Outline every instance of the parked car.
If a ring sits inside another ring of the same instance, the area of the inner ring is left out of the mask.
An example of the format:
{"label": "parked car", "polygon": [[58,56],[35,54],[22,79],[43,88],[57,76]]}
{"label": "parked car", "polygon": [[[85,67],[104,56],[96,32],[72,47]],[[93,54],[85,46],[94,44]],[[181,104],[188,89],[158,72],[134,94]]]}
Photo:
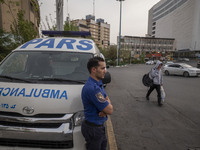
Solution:
{"label": "parked car", "polygon": [[189,62],[190,61],[189,58],[183,58],[183,61],[185,61]]}
{"label": "parked car", "polygon": [[179,61],[183,61],[183,58],[178,57],[180,58],[176,59]]}
{"label": "parked car", "polygon": [[175,62],[171,61],[167,61],[166,64],[173,64]]}
{"label": "parked car", "polygon": [[154,62],[153,60],[154,64],[156,64],[158,60],[154,60]]}
{"label": "parked car", "polygon": [[164,65],[166,66],[167,65],[173,64],[173,61],[167,61]]}
{"label": "parked car", "polygon": [[153,65],[154,63],[154,61],[152,60],[150,60],[146,62],[146,65]]}
{"label": "parked car", "polygon": [[197,68],[200,68],[200,59],[197,63]]}
{"label": "parked car", "polygon": [[189,58],[178,58],[178,61],[184,61],[189,62],[190,61]]}
{"label": "parked car", "polygon": [[167,75],[181,75],[185,77],[194,76],[196,76],[200,75],[200,69],[196,68],[184,63],[175,63],[171,64],[165,65],[163,70],[166,76]]}

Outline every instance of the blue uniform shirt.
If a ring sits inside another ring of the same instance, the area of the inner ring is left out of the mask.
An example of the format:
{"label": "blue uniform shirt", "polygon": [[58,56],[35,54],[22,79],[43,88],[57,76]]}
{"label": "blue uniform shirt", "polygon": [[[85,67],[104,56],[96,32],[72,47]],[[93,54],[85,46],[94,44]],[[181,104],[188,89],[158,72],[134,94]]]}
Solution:
{"label": "blue uniform shirt", "polygon": [[102,125],[107,119],[107,115],[106,117],[99,117],[99,112],[101,112],[105,107],[109,105],[109,102],[105,99],[107,96],[107,95],[104,89],[103,84],[101,80],[99,82],[94,79],[91,77],[89,77],[87,81],[82,90],[82,95],[81,93],[83,105],[84,107],[85,119],[90,122],[98,125]]}

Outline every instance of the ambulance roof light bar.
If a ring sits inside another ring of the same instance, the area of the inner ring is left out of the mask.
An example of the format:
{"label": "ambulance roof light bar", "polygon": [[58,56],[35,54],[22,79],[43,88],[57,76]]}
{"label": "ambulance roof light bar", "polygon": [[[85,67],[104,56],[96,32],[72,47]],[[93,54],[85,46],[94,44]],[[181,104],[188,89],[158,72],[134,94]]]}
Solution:
{"label": "ambulance roof light bar", "polygon": [[91,33],[90,32],[82,31],[52,31],[44,30],[43,29],[42,34],[50,37],[91,37]]}

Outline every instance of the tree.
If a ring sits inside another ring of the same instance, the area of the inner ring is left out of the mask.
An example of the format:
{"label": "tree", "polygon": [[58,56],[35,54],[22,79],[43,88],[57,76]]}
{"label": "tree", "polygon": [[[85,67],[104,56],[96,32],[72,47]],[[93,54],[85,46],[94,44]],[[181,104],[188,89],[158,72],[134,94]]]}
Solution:
{"label": "tree", "polygon": [[[14,40],[18,40],[20,44],[21,44],[28,41],[33,39],[33,38],[37,37],[38,33],[38,32],[34,27],[32,23],[27,20],[24,19],[24,12],[23,10],[19,10],[17,13],[17,17],[13,14],[17,12],[13,12],[16,11],[12,9],[12,5],[14,5],[19,6],[20,4],[19,2],[8,0],[10,1],[0,0],[0,3],[4,4],[8,7],[9,11],[8,13],[10,14],[13,19],[13,21],[10,27],[12,35],[13,34],[14,34],[16,39]],[[39,9],[36,6],[34,7],[37,9]]]}
{"label": "tree", "polygon": [[70,21],[66,20],[64,26],[64,31],[79,31],[79,28],[72,23]]}
{"label": "tree", "polygon": [[37,37],[37,31],[32,24],[32,23],[27,20],[24,19],[24,11],[20,10],[19,10],[17,14],[17,25],[15,26],[11,26],[11,33],[15,35],[16,35],[16,39],[21,42],[21,44],[31,40]]}
{"label": "tree", "polygon": [[50,26],[48,17],[46,16],[45,18],[47,26],[50,31],[55,31],[56,30],[56,26],[57,25],[53,24],[53,22],[50,14],[50,18],[51,20],[52,26]]}
{"label": "tree", "polygon": [[11,50],[15,49],[15,48],[20,44],[16,42],[14,38],[14,35],[13,35],[9,33],[7,33],[1,29],[0,30],[0,61],[7,55],[11,52]]}
{"label": "tree", "polygon": [[11,31],[10,34],[2,30],[4,29],[0,29],[0,60],[2,60],[10,51],[14,49],[18,46],[30,40],[31,40],[37,36],[38,31],[33,27],[32,23],[24,19],[24,12],[23,10],[19,10],[17,13],[17,17],[13,14],[17,12],[13,12],[16,11],[12,9],[12,5],[14,4],[18,7],[20,3],[18,2],[9,0],[9,1],[0,0],[0,3],[5,4],[8,8],[9,11],[6,13],[9,13],[13,19],[13,21],[10,27]]}
{"label": "tree", "polygon": [[106,60],[106,62],[108,65],[112,65],[115,66],[116,65],[117,53],[117,46],[115,45],[111,45],[109,49],[103,49],[105,50],[100,49],[101,52],[104,56]]}

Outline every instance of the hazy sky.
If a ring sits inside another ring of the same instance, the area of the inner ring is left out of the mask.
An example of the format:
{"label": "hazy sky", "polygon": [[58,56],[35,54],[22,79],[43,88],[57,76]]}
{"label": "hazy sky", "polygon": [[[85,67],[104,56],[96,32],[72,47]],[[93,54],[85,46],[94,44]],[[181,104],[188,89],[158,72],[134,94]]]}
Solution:
{"label": "hazy sky", "polygon": [[[126,0],[122,2],[122,20],[121,35],[124,36],[126,35],[131,36],[144,36],[147,32],[148,16],[148,12],[156,3],[160,1],[161,0]],[[119,31],[120,9],[120,2],[115,0],[95,0],[95,15],[96,19],[101,18],[110,25],[110,39],[111,43],[115,43],[116,45],[117,37],[119,35]],[[68,7],[67,4],[67,0],[64,0],[64,21],[66,20],[67,14],[68,12],[71,20],[76,19],[85,19],[85,15],[93,14],[93,0],[68,0]],[[40,14],[41,12],[41,21],[45,23],[46,23],[45,18],[46,15],[49,19],[49,23],[53,22],[55,25],[55,20],[56,12],[55,1],[57,0],[39,0],[39,4],[41,9]],[[42,25],[43,29],[44,31],[44,27]],[[51,20],[52,17],[52,22]]]}

